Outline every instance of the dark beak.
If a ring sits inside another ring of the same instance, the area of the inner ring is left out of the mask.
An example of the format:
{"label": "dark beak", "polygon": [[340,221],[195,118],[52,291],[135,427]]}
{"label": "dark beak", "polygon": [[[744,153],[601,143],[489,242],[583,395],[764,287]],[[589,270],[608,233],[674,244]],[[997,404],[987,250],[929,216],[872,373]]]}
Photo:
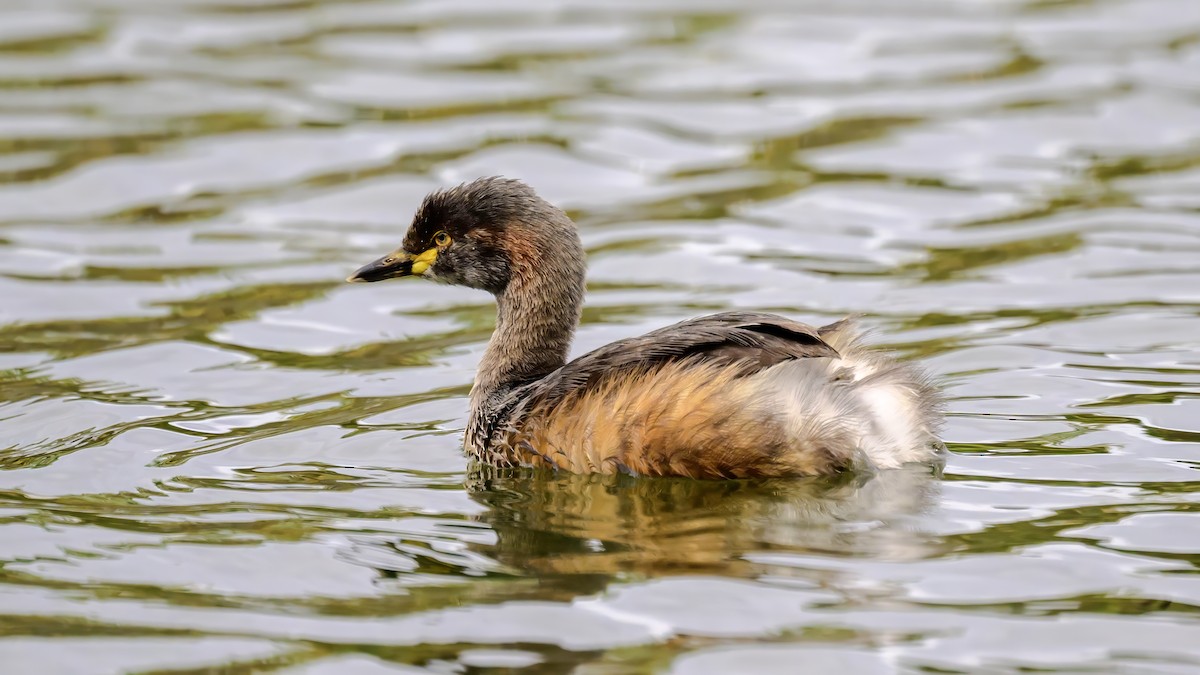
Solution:
{"label": "dark beak", "polygon": [[412,276],[413,258],[404,252],[396,252],[387,255],[363,266],[347,278],[347,282],[374,282],[399,277]]}

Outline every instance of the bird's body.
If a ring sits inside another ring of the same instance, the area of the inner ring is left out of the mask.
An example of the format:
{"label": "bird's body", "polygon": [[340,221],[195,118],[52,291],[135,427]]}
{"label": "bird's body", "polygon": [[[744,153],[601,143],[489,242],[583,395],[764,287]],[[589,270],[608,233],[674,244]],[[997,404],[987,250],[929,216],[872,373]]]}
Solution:
{"label": "bird's body", "polygon": [[856,468],[888,468],[936,457],[939,395],[919,369],[864,345],[854,324],[847,319],[818,329],[771,313],[729,312],[692,319],[599,348],[567,363],[565,358],[581,310],[585,267],[582,248],[572,221],[518,181],[483,179],[429,196],[414,219],[402,249],[362,268],[351,280],[371,281],[414,274],[491,291],[498,300],[498,325],[484,353],[471,395],[471,413],[463,444],[469,453],[488,464],[546,466],[567,471],[703,478],[820,475]]}

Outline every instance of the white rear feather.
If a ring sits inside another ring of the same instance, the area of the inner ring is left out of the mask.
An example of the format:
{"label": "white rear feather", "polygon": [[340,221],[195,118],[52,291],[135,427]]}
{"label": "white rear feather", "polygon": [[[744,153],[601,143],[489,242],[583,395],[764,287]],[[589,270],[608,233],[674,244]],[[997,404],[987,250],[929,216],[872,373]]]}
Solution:
{"label": "white rear feather", "polygon": [[846,451],[855,453],[855,463],[865,468],[893,468],[909,462],[931,461],[939,454],[941,446],[936,435],[941,418],[939,396],[926,375],[915,366],[899,362],[889,354],[863,346],[860,333],[851,322],[842,322],[824,338],[842,355],[841,359],[804,359],[782,363],[757,375],[765,398],[783,420],[787,431],[799,447],[847,447]]}

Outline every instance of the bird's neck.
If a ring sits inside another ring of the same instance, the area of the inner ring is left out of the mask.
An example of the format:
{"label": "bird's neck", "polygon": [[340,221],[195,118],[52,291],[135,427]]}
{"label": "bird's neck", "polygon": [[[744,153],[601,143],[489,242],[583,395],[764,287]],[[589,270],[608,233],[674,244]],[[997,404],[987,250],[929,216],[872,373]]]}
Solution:
{"label": "bird's neck", "polygon": [[480,361],[471,396],[471,408],[478,413],[495,404],[514,388],[543,377],[565,364],[573,336],[580,317],[584,291],[584,264],[581,250],[566,251],[557,260],[552,256],[533,257],[528,260],[514,260],[514,273],[506,289],[497,296],[497,325]]}

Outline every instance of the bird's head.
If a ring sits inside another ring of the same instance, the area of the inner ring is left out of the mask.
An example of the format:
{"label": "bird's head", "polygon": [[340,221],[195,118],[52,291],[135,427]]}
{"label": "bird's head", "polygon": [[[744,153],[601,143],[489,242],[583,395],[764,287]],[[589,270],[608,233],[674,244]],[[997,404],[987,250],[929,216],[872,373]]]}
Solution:
{"label": "bird's head", "polygon": [[[497,295],[502,294],[516,275],[535,274],[553,259],[565,256],[582,267],[582,252],[574,225],[563,212],[542,199],[527,185],[517,180],[489,177],[428,194],[418,209],[399,248],[360,268],[347,279],[352,282],[371,282],[410,276],[419,276],[445,283],[485,290]],[[551,264],[543,273],[557,272],[558,264]]]}

